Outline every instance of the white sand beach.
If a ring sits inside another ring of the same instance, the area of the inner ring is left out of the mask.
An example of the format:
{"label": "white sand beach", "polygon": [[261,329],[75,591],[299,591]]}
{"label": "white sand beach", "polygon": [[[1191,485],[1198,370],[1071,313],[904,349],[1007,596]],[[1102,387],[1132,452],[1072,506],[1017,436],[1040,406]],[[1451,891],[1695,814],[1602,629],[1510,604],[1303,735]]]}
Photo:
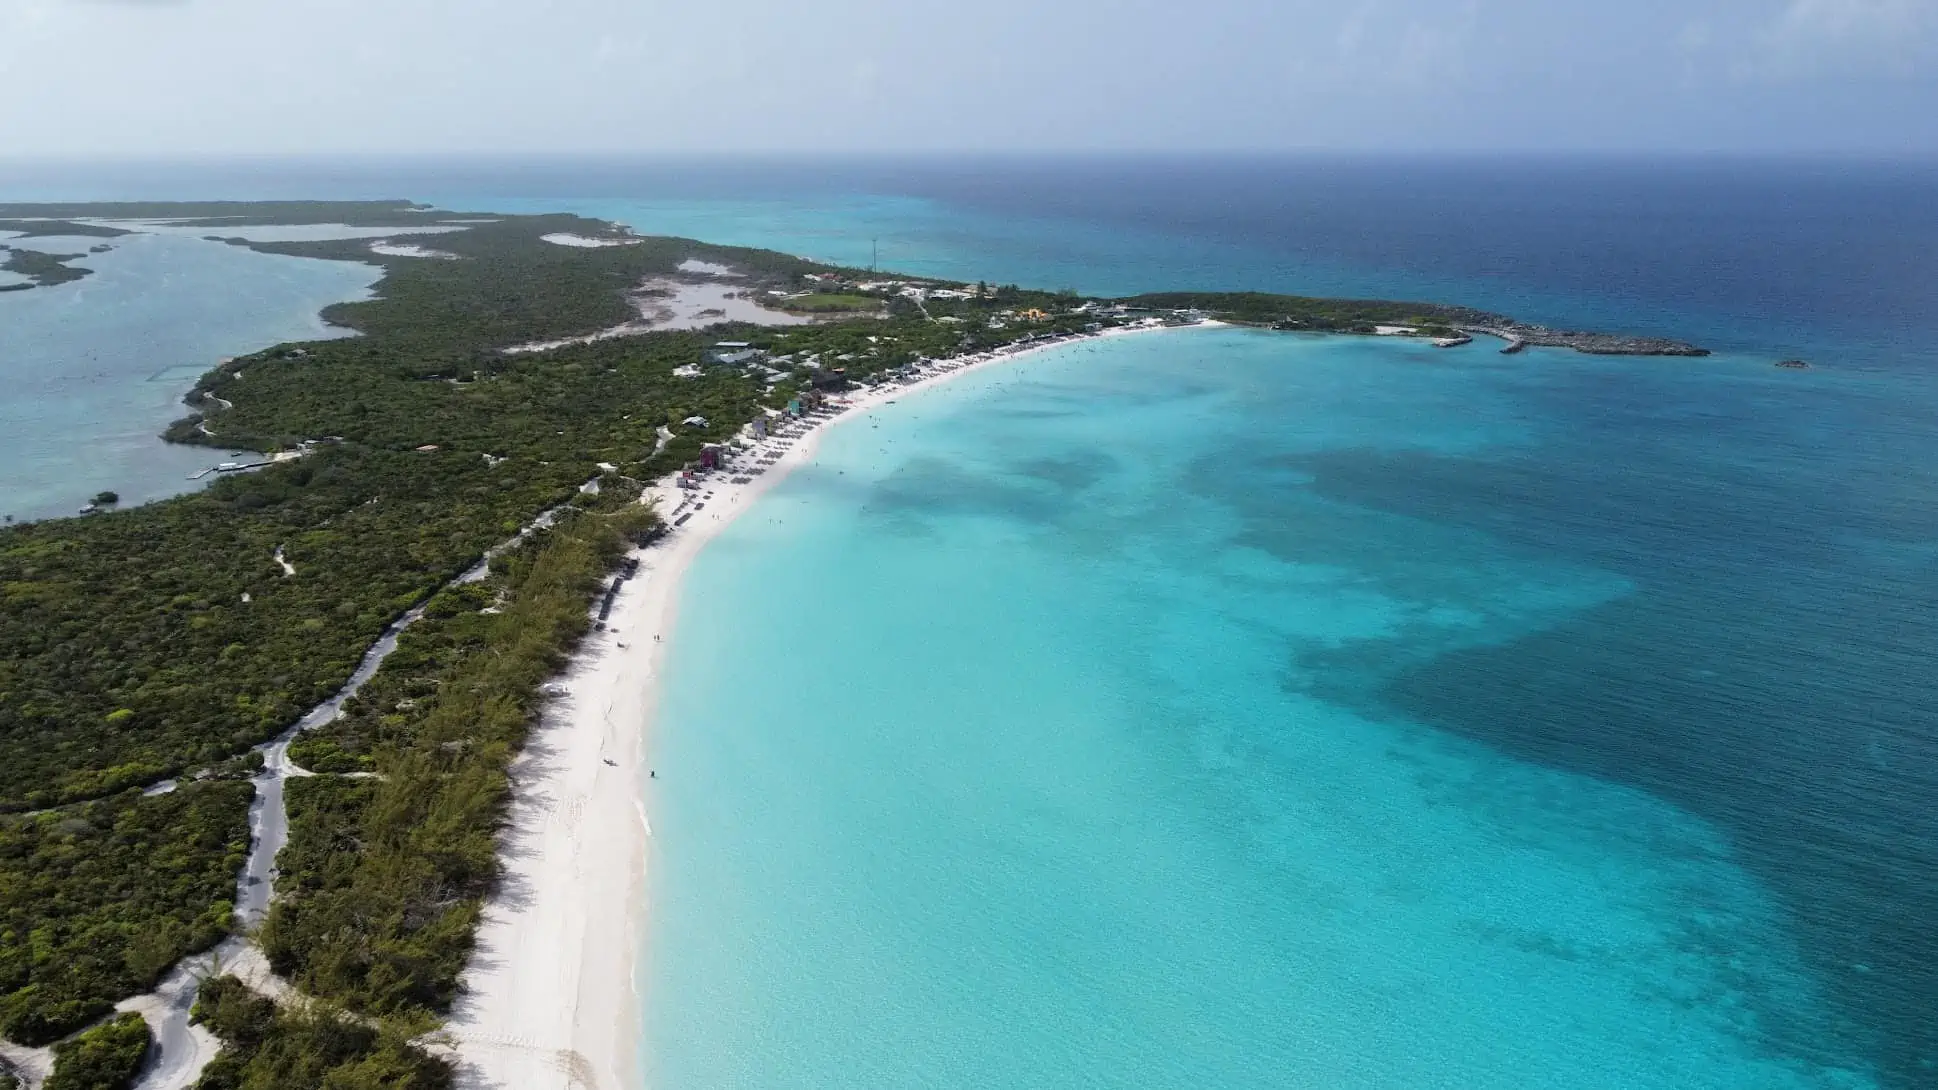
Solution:
{"label": "white sand beach", "polygon": [[[672,637],[682,576],[708,542],[793,469],[810,461],[827,427],[920,389],[1053,346],[1147,330],[1122,329],[926,364],[917,380],[873,387],[830,406],[833,412],[784,428],[738,455],[734,469],[714,473],[697,490],[681,491],[670,476],[651,490],[672,532],[638,555],[640,571],[620,592],[604,631],[591,633],[566,673],[554,682],[552,705],[513,767],[514,801],[501,849],[505,880],[484,911],[477,945],[446,1032],[459,1064],[459,1086],[513,1090],[612,1090],[640,1087],[638,965],[644,917],[648,824],[644,793],[648,784],[647,731],[658,701],[664,647]],[[776,456],[770,466],[739,485],[731,482]]]}

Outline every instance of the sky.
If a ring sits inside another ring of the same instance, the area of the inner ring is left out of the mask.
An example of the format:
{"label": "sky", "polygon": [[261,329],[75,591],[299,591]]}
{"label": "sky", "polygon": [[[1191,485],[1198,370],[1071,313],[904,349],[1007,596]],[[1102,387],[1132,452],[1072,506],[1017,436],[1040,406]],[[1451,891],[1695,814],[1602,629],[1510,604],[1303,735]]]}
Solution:
{"label": "sky", "polygon": [[0,0],[0,158],[314,153],[1061,150],[1538,150],[1854,152],[1925,156],[1938,151],[1938,0],[757,0]]}

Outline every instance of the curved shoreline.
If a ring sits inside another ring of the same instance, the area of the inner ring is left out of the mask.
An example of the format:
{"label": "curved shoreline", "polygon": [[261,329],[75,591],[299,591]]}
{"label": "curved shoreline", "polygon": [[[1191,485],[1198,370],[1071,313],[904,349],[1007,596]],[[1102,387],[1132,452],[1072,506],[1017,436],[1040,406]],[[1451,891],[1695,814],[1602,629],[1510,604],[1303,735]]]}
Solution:
{"label": "curved shoreline", "polygon": [[575,1087],[644,1090],[638,1061],[641,1003],[638,973],[647,903],[646,862],[651,833],[645,798],[646,739],[658,710],[667,633],[674,631],[683,576],[708,543],[792,471],[814,460],[820,441],[832,427],[889,402],[1049,348],[1142,332],[1219,325],[1209,321],[1196,326],[1117,329],[936,363],[918,382],[873,387],[797,432],[784,429],[755,449],[782,452],[777,461],[744,484],[720,483],[686,496],[668,476],[649,491],[664,513],[670,532],[657,543],[633,552],[641,567],[617,597],[605,630],[590,636],[551,688],[555,700],[512,765],[513,798],[500,847],[501,885],[485,906],[459,997],[441,1035],[455,1054],[459,1087],[565,1090]]}

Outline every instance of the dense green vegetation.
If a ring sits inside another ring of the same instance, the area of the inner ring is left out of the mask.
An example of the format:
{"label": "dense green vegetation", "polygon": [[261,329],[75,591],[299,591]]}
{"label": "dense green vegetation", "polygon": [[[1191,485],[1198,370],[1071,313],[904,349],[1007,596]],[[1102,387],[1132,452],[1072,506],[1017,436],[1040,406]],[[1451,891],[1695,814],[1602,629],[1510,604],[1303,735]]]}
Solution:
{"label": "dense green vegetation", "polygon": [[45,1045],[107,1013],[114,1000],[149,989],[179,957],[212,944],[227,932],[237,873],[248,846],[246,815],[253,788],[238,781],[188,784],[171,793],[147,798],[133,792],[102,801],[32,816],[0,817],[0,1035],[25,1044]]}
{"label": "dense green vegetation", "polygon": [[196,1090],[379,1090],[445,1090],[453,1083],[449,1066],[410,1044],[398,1030],[370,1026],[342,1016],[321,1005],[285,1009],[256,994],[232,977],[214,977],[202,985],[191,1017],[223,1041],[223,1051],[205,1068]]}
{"label": "dense green vegetation", "polygon": [[568,215],[513,217],[470,227],[461,232],[426,237],[426,243],[461,260],[439,261],[373,255],[366,240],[245,244],[262,252],[382,263],[388,271],[377,300],[329,307],[323,312],[329,321],[363,331],[386,347],[412,355],[420,373],[455,373],[477,365],[481,356],[511,345],[589,332],[638,317],[627,295],[646,277],[673,274],[681,261],[691,258],[732,265],[759,281],[793,276],[816,266],[779,253],[714,246],[677,238],[648,238],[631,245],[590,248],[563,246],[541,241],[545,234],[609,235],[608,225]]}
{"label": "dense green vegetation", "polygon": [[121,1015],[55,1046],[53,1070],[43,1085],[43,1090],[124,1090],[132,1086],[151,1045],[148,1027],[140,1015],[131,1013]]}
{"label": "dense green vegetation", "polygon": [[259,938],[273,965],[307,991],[367,1014],[424,1021],[448,1006],[469,950],[478,913],[497,871],[494,837],[510,785],[505,771],[533,718],[543,682],[555,672],[589,626],[587,606],[630,536],[646,531],[651,513],[633,503],[612,514],[570,511],[550,530],[495,560],[485,583],[444,590],[340,721],[307,740],[301,757],[336,766],[351,759],[377,773],[374,779],[311,778],[290,783],[292,841],[281,858],[280,895]]}
{"label": "dense green vegetation", "polygon": [[[595,462],[633,463],[654,447],[656,426],[692,415],[745,419],[760,390],[741,376],[712,369],[697,380],[672,376],[675,367],[699,362],[712,338],[696,334],[669,333],[635,340],[611,340],[540,354],[480,355],[461,369],[435,366],[421,356],[360,339],[311,344],[300,358],[244,357],[203,378],[201,389],[234,405],[205,422],[219,443],[262,448],[290,446],[303,436],[343,436],[359,443],[408,453],[423,445],[516,459],[525,463],[574,461],[589,472]],[[181,438],[194,438],[193,424],[176,429]]]}
{"label": "dense green vegetation", "polygon": [[[341,682],[385,623],[605,462],[636,465],[654,448],[656,426],[697,414],[719,422],[722,436],[753,412],[760,388],[743,376],[713,372],[696,381],[672,377],[673,368],[699,359],[706,337],[684,334],[603,343],[544,355],[506,356],[474,345],[497,314],[497,335],[512,339],[595,328],[627,310],[621,290],[635,270],[672,268],[692,248],[671,241],[587,251],[537,241],[545,231],[604,229],[567,216],[474,228],[495,235],[448,245],[475,256],[464,262],[399,261],[384,282],[384,299],[342,308],[341,319],[371,332],[369,337],[280,348],[236,361],[203,379],[198,389],[235,403],[208,424],[220,442],[269,449],[323,436],[344,437],[297,463],[219,482],[206,493],[91,519],[14,527],[0,537],[0,809],[48,805],[147,783],[268,738]],[[568,321],[561,284],[585,294]],[[299,571],[287,579],[272,558],[279,545]],[[448,302],[411,309],[395,300],[434,297]],[[188,422],[176,436],[206,439]]]}
{"label": "dense green vegetation", "polygon": [[[202,494],[92,517],[11,527],[0,532],[0,809],[42,806],[112,792],[220,760],[272,736],[341,684],[386,623],[541,508],[560,499],[594,470],[588,462],[519,459],[490,466],[477,452],[399,452],[329,444],[302,461],[220,481]],[[273,558],[280,545],[297,572],[287,577]]]}
{"label": "dense green vegetation", "polygon": [[59,237],[88,237],[109,238],[122,236],[132,233],[126,229],[104,225],[78,222],[68,219],[39,218],[13,219],[3,218],[8,206],[0,206],[0,232],[11,234],[16,238]]}
{"label": "dense green vegetation", "polygon": [[1314,298],[1254,292],[1196,293],[1150,293],[1122,301],[1132,306],[1159,309],[1197,309],[1221,320],[1311,331],[1371,332],[1376,324],[1447,328],[1467,324],[1506,326],[1514,324],[1511,319],[1468,308],[1424,303]]}

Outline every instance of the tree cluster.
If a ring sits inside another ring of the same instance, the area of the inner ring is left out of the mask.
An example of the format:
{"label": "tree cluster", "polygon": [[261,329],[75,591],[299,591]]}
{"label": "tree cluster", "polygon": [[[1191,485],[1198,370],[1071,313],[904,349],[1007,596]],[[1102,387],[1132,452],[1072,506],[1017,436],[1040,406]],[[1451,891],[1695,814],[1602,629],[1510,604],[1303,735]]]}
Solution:
{"label": "tree cluster", "polygon": [[191,1017],[221,1040],[224,1048],[204,1070],[195,1090],[447,1090],[453,1084],[450,1066],[413,1045],[397,1030],[373,1027],[318,1003],[284,1008],[254,993],[234,977],[214,977],[202,983]]}
{"label": "tree cluster", "polygon": [[172,793],[145,797],[134,791],[97,802],[36,815],[0,818],[0,1035],[23,1044],[46,1045],[104,1015],[118,998],[150,989],[178,958],[213,944],[227,933],[237,875],[248,848],[246,816],[253,789],[243,782],[186,784]]}
{"label": "tree cluster", "polygon": [[126,1090],[134,1085],[152,1042],[146,1023],[140,1015],[127,1012],[55,1046],[53,1069],[41,1090]]}

